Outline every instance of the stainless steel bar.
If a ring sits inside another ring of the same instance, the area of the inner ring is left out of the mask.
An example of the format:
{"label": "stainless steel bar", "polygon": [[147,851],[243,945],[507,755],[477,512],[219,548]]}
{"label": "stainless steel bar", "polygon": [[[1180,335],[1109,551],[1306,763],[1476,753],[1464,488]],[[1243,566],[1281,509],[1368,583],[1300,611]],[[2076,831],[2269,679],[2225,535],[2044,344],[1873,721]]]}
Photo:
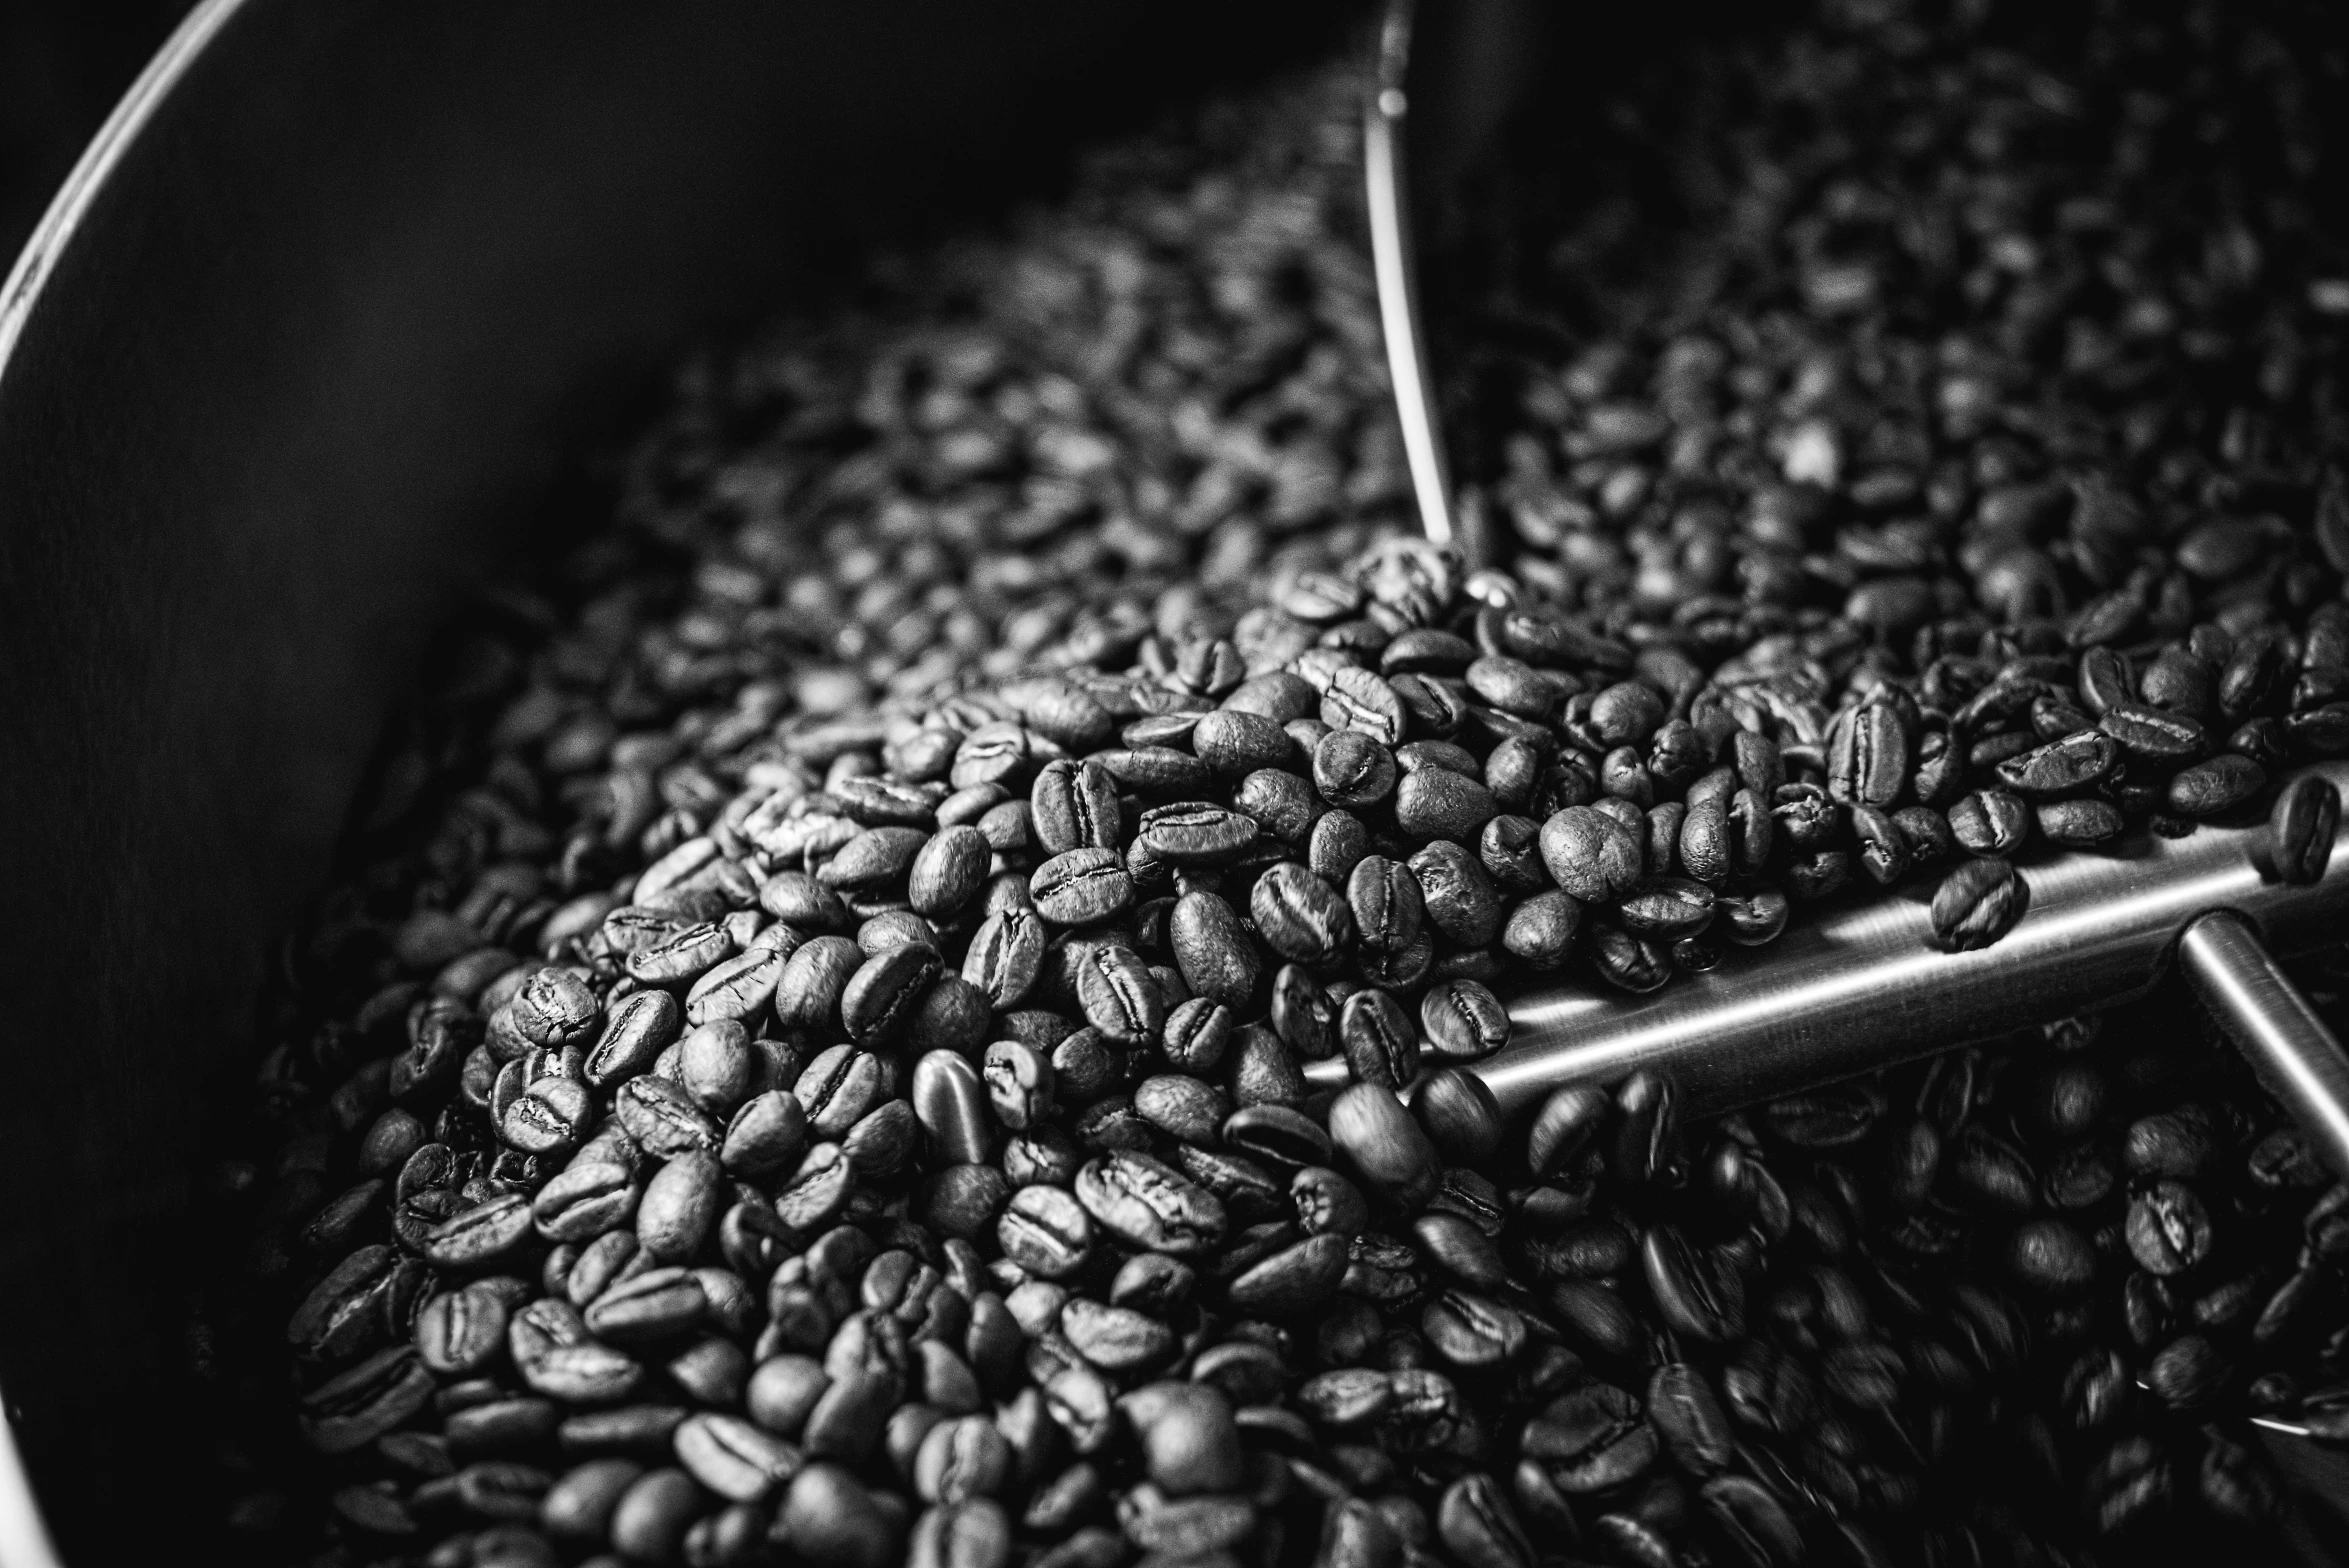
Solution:
{"label": "stainless steel bar", "polygon": [[2179,970],[2245,1055],[2264,1084],[2289,1109],[2334,1174],[2349,1181],[2349,1055],[2262,945],[2259,935],[2241,915],[2225,910],[2193,922],[2178,945]]}
{"label": "stainless steel bar", "polygon": [[1455,544],[1451,481],[1432,399],[1433,391],[1418,295],[1417,264],[1404,150],[1409,102],[1405,82],[1411,51],[1414,0],[1394,0],[1381,27],[1376,79],[1365,114],[1364,151],[1367,208],[1381,320],[1393,392],[1416,502],[1426,537],[1440,547]]}
{"label": "stainless steel bar", "polygon": [[[2150,839],[2113,854],[2069,854],[2024,867],[2031,898],[2025,915],[1999,943],[1978,952],[1950,954],[1930,946],[1929,884],[1799,912],[1788,933],[1765,949],[1730,951],[1720,966],[1638,998],[1576,978],[1528,988],[1509,1001],[1515,1036],[1508,1048],[1474,1067],[1507,1112],[1526,1107],[1562,1083],[1617,1081],[1641,1066],[1668,1071],[1697,1111],[1726,1109],[2140,995],[2156,984],[2186,929],[2214,910],[2233,910],[2257,925],[2271,951],[2288,956],[2349,935],[2349,823],[2326,876],[2312,887],[2264,880],[2249,853],[2262,829],[2205,826],[2181,840]],[[1308,1080],[1323,1085],[1345,1082],[1347,1065],[1335,1058],[1307,1064]],[[2314,770],[2349,790],[2349,762],[2335,761]]]}

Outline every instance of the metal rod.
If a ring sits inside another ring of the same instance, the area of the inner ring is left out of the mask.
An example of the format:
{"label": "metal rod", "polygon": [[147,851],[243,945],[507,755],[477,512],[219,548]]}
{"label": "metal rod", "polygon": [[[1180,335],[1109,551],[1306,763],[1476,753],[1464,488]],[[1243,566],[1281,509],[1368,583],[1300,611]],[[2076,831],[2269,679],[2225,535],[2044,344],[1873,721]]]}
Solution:
{"label": "metal rod", "polygon": [[1396,0],[1388,9],[1380,37],[1377,81],[1365,112],[1364,149],[1366,200],[1380,313],[1395,403],[1416,502],[1426,537],[1441,547],[1457,543],[1451,507],[1451,483],[1432,399],[1432,384],[1419,304],[1415,249],[1404,152],[1408,99],[1405,87],[1414,6],[1410,0]]}
{"label": "metal rod", "polygon": [[[1764,949],[1730,951],[1712,972],[1681,976],[1649,996],[1630,996],[1593,978],[1556,980],[1524,990],[1509,1000],[1514,1039],[1502,1052],[1474,1066],[1507,1112],[1530,1106],[1562,1083],[1617,1081],[1642,1066],[1671,1073],[1696,1111],[1728,1109],[2142,995],[2159,980],[2186,929],[2213,910],[2230,909],[2256,922],[2274,951],[2288,955],[2340,940],[2349,929],[2349,823],[2325,877],[2312,887],[2264,880],[2249,853],[2265,829],[2206,825],[2183,839],[2147,838],[2111,854],[2070,853],[2023,868],[2031,898],[2025,915],[1999,943],[1974,953],[1944,953],[1931,946],[1930,883],[1804,909],[1784,936]],[[1306,1064],[1309,1081],[1327,1085],[1348,1081],[1346,1062],[1336,1058]],[[2349,762],[2327,762],[2312,770],[2349,790]]]}
{"label": "metal rod", "polygon": [[2279,969],[2248,920],[2230,910],[2207,915],[2189,926],[2179,944],[2179,967],[2197,995],[2243,1052],[2266,1087],[2288,1108],[2334,1174],[2349,1181],[2349,1057],[2303,995]]}

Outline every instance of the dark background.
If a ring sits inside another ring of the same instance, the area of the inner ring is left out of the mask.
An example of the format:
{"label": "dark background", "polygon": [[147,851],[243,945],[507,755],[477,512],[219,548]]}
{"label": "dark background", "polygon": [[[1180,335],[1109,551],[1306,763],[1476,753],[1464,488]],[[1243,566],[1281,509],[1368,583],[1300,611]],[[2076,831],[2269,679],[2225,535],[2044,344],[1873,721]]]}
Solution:
{"label": "dark background", "polygon": [[0,0],[0,273],[8,266],[83,146],[144,63],[190,6],[189,0]]}

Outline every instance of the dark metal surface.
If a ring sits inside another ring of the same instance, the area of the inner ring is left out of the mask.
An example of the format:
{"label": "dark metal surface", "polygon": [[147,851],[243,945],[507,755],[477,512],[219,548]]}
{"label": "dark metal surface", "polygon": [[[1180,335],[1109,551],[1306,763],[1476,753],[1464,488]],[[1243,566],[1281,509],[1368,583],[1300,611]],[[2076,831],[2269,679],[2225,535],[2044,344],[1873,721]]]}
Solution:
{"label": "dark metal surface", "polygon": [[211,1240],[185,1223],[203,1078],[243,1035],[268,938],[320,875],[365,754],[456,589],[494,556],[567,457],[610,429],[657,364],[693,335],[802,296],[812,263],[862,237],[901,232],[945,209],[984,210],[1035,177],[1035,154],[1330,34],[1331,5],[1257,12],[1136,0],[869,0],[862,5],[518,0],[482,6],[212,0],[113,121],[0,301],[0,790],[7,883],[0,946],[0,1375],[38,1494],[72,1562],[199,1557],[208,1443],[174,1375],[187,1360],[184,1259]]}

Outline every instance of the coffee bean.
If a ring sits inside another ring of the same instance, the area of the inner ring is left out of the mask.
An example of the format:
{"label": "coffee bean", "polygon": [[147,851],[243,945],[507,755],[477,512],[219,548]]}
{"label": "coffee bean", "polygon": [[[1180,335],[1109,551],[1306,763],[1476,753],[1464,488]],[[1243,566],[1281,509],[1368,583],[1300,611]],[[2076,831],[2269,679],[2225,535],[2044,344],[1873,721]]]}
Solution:
{"label": "coffee bean", "polygon": [[2206,751],[2209,743],[2204,728],[2193,716],[2125,700],[2111,704],[2099,715],[2099,728],[2114,739],[2127,755],[2156,763],[2176,763],[2190,760]]}
{"label": "coffee bean", "polygon": [[1113,849],[1082,847],[1056,855],[1038,868],[1030,882],[1037,912],[1057,925],[1089,926],[1121,914],[1134,904],[1134,886],[1121,859]]}
{"label": "coffee bean", "polygon": [[1916,723],[1913,707],[1905,711],[1886,688],[1881,688],[1858,706],[1838,714],[1829,736],[1828,787],[1832,798],[1848,806],[1888,807],[1896,801],[1908,779],[1910,755],[1910,732]]}
{"label": "coffee bean", "polygon": [[1405,708],[1394,686],[1367,670],[1348,666],[1337,668],[1322,695],[1319,716],[1333,731],[1346,730],[1358,732],[1375,742],[1391,747],[1400,743],[1405,729]]}
{"label": "coffee bean", "polygon": [[1369,835],[1361,820],[1346,810],[1330,810],[1316,818],[1307,841],[1307,864],[1314,874],[1333,886],[1343,885],[1369,848]]}
{"label": "coffee bean", "polygon": [[1724,896],[1716,899],[1715,908],[1729,940],[1743,946],[1764,946],[1782,933],[1792,911],[1785,895],[1768,887],[1744,896]]}
{"label": "coffee bean", "polygon": [[2165,796],[2170,809],[2188,817],[2216,816],[2232,810],[2260,793],[2268,785],[2265,770],[2249,758],[2229,752],[2185,768],[2171,778]]}
{"label": "coffee bean", "polygon": [[2147,1271],[2164,1277],[2192,1269],[2206,1257],[2211,1247],[2211,1222],[2204,1207],[2191,1188],[2175,1180],[2162,1180],[2139,1192],[2130,1202],[2125,1231],[2130,1253]]}
{"label": "coffee bean", "polygon": [[1641,994],[1659,988],[1671,978],[1671,963],[1665,947],[1632,935],[1619,926],[1603,922],[1594,922],[1589,926],[1586,947],[1594,969],[1605,981],[1621,989]]}
{"label": "coffee bean", "polygon": [[1495,1160],[1502,1146],[1503,1120],[1497,1101],[1482,1079],[1457,1068],[1445,1067],[1423,1075],[1418,1081],[1411,1096],[1412,1109],[1438,1152],[1448,1162],[1471,1166],[1484,1166]]}
{"label": "coffee bean", "polygon": [[775,986],[775,1015],[785,1028],[826,1029],[838,1022],[840,1001],[850,979],[866,961],[857,943],[844,937],[818,936],[793,952]]}
{"label": "coffee bean", "polygon": [[1115,850],[1120,842],[1116,781],[1099,762],[1055,760],[1038,772],[1029,797],[1031,830],[1047,855],[1057,856],[1081,849]]}
{"label": "coffee bean", "polygon": [[1639,838],[1604,814],[1584,805],[1550,816],[1540,831],[1541,857],[1562,890],[1584,902],[1610,902],[1630,891],[1640,876],[1642,862]]}
{"label": "coffee bean", "polygon": [[1991,945],[2013,928],[2028,906],[2028,887],[2022,875],[2009,864],[1998,860],[1977,860],[1961,865],[1944,880],[1932,900],[1931,913],[1936,943],[1949,952],[1971,951]]}
{"label": "coffee bean", "polygon": [[2108,802],[2092,799],[2043,802],[2034,808],[2034,819],[2041,836],[2062,848],[2085,849],[2109,843],[2121,836],[2126,826],[2122,813]]}
{"label": "coffee bean", "polygon": [[1569,895],[1555,890],[1525,899],[1510,911],[1501,931],[1501,945],[1504,951],[1533,970],[1550,970],[1564,966],[1581,924],[1581,906]]}
{"label": "coffee bean", "polygon": [[2277,878],[2293,885],[2312,885],[2321,880],[2329,861],[2338,828],[2339,794],[2328,780],[2313,774],[2296,777],[2280,791],[2270,812],[2266,842],[2262,848],[2263,864]]}
{"label": "coffee bean", "polygon": [[1184,1257],[1209,1250],[1221,1241],[1227,1224],[1221,1202],[1156,1159],[1130,1151],[1114,1150],[1086,1165],[1076,1176],[1075,1195],[1091,1218],[1132,1245]]}
{"label": "coffee bean", "polygon": [[1261,968],[1256,949],[1229,902],[1212,892],[1192,891],[1177,899],[1168,923],[1168,943],[1185,982],[1199,997],[1233,1008],[1245,1008],[1256,991]]}
{"label": "coffee bean", "polygon": [[1161,1029],[1160,1048],[1170,1063],[1185,1071],[1203,1073],[1212,1071],[1222,1060],[1233,1036],[1230,1009],[1207,998],[1195,998],[1171,1008]]}
{"label": "coffee bean", "polygon": [[1742,1278],[1724,1261],[1670,1226],[1652,1228],[1641,1241],[1640,1256],[1644,1278],[1660,1315],[1678,1331],[1706,1343],[1722,1343],[1744,1333],[1745,1294]]}
{"label": "coffee bean", "polygon": [[2017,796],[2004,790],[1978,790],[1961,797],[1948,810],[1948,822],[1959,846],[1972,856],[2005,857],[2022,846],[2032,821],[2029,807]]}
{"label": "coffee bean", "polygon": [[1135,1112],[1168,1135],[1184,1143],[1203,1146],[1214,1142],[1231,1110],[1229,1099],[1221,1090],[1183,1074],[1159,1074],[1137,1085],[1132,1099]]}
{"label": "coffee bean", "polygon": [[1463,949],[1481,947],[1492,941],[1501,924],[1501,903],[1490,878],[1472,854],[1455,842],[1440,839],[1426,845],[1411,856],[1407,864],[1421,886],[1425,924]]}
{"label": "coffee bean", "polygon": [[1398,1003],[1383,990],[1373,988],[1359,991],[1347,999],[1340,1013],[1339,1032],[1342,1047],[1358,1081],[1400,1091],[1418,1075],[1420,1048],[1416,1028]]}
{"label": "coffee bean", "polygon": [[1691,1475],[1707,1479],[1728,1468],[1734,1459],[1733,1435],[1728,1418],[1704,1373],[1687,1363],[1668,1363],[1655,1369],[1646,1392],[1646,1415],[1676,1462]]}
{"label": "coffee bean", "polygon": [[1458,843],[1474,842],[1486,823],[1499,813],[1498,802],[1481,782],[1441,768],[1424,768],[1404,776],[1396,789],[1394,809],[1397,826],[1407,835],[1418,840],[1442,839]]}
{"label": "coffee bean", "polygon": [[1395,789],[1399,772],[1392,751],[1378,740],[1356,729],[1334,727],[1314,748],[1312,763],[1313,784],[1331,805],[1350,808],[1372,806],[1387,798]]}
{"label": "coffee bean", "polygon": [[923,844],[908,870],[908,899],[917,913],[943,919],[961,909],[979,893],[986,880],[993,851],[984,836],[973,826],[949,826]]}
{"label": "coffee bean", "polygon": [[2065,795],[2086,788],[2108,777],[2121,763],[2120,745],[2108,734],[2098,730],[2082,730],[1998,764],[1998,778],[2010,789],[2028,797]]}
{"label": "coffee bean", "polygon": [[1659,1451],[1656,1436],[1643,1417],[1638,1400],[1627,1391],[1594,1381],[1550,1403],[1525,1429],[1521,1442],[1526,1456],[1541,1464],[1550,1483],[1571,1497],[1605,1491],[1645,1474]]}
{"label": "coffee bean", "polygon": [[1347,905],[1330,886],[1297,862],[1285,861],[1272,865],[1256,883],[1249,904],[1256,928],[1264,941],[1283,957],[1302,963],[1326,962],[1354,937],[1353,918]]}
{"label": "coffee bean", "polygon": [[940,955],[928,945],[915,943],[893,948],[865,960],[850,977],[841,994],[840,1015],[843,1028],[861,1044],[889,1043],[903,1033],[916,1015],[941,969]]}
{"label": "coffee bean", "polygon": [[1360,1082],[1340,1092],[1330,1108],[1327,1119],[1332,1142],[1376,1192],[1396,1206],[1408,1210],[1419,1208],[1432,1195],[1438,1171],[1435,1149],[1388,1088]]}
{"label": "coffee bean", "polygon": [[1276,768],[1292,764],[1295,748],[1278,720],[1269,714],[1234,708],[1228,698],[1226,708],[1200,716],[1189,738],[1195,754],[1218,774],[1235,779],[1261,768]]}
{"label": "coffee bean", "polygon": [[1475,980],[1453,980],[1430,989],[1422,999],[1419,1016],[1425,1049],[1451,1062],[1476,1061],[1503,1048],[1510,1041],[1511,1025],[1508,1014],[1491,990]]}
{"label": "coffee bean", "polygon": [[1663,877],[1647,880],[1622,899],[1615,914],[1625,930],[1638,937],[1672,941],[1702,933],[1712,923],[1716,900],[1713,891],[1700,883],[1678,878]]}
{"label": "coffee bean", "polygon": [[1108,1040],[1120,1046],[1144,1045],[1156,1037],[1164,1021],[1164,999],[1148,968],[1131,948],[1108,943],[1085,948],[1077,972],[1077,1000],[1088,1022]]}

